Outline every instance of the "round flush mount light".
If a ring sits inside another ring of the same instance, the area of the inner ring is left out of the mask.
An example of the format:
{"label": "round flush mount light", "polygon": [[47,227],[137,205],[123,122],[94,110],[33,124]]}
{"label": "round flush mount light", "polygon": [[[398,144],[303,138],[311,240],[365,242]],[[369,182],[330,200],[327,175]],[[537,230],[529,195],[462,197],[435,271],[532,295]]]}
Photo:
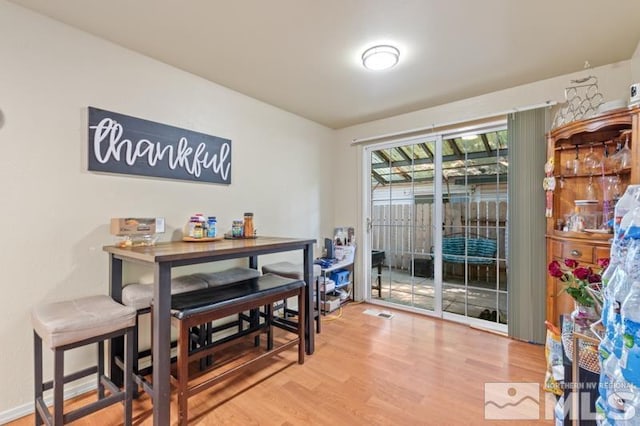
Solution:
{"label": "round flush mount light", "polygon": [[365,50],[362,56],[362,62],[364,67],[371,70],[383,70],[391,68],[398,63],[400,51],[396,47],[389,45],[377,45]]}

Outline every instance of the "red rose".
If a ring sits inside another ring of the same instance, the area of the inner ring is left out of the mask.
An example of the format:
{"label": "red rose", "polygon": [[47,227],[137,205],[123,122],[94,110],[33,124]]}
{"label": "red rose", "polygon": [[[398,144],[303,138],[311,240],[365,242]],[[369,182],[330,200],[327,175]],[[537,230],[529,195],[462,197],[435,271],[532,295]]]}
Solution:
{"label": "red rose", "polygon": [[602,275],[596,274],[591,274],[590,276],[589,274],[588,281],[590,283],[598,283],[602,281],[601,276]]}
{"label": "red rose", "polygon": [[562,270],[559,262],[554,260],[555,261],[550,262],[548,266],[548,270],[550,275],[556,278],[560,278],[565,274]]}
{"label": "red rose", "polygon": [[600,268],[605,269],[609,266],[610,260],[609,258],[601,258],[597,260],[597,263]]}
{"label": "red rose", "polygon": [[565,259],[564,262],[567,267],[571,268],[575,268],[577,267],[579,263],[576,260],[572,259]]}
{"label": "red rose", "polygon": [[590,269],[588,268],[583,267],[579,267],[574,270],[574,274],[577,279],[583,280],[588,278],[591,273]]}

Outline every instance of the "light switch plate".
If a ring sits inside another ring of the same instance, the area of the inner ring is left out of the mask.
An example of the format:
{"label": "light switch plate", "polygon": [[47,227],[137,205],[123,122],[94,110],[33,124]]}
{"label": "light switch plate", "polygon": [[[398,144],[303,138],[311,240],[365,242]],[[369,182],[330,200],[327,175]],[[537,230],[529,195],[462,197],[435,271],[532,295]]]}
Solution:
{"label": "light switch plate", "polygon": [[165,231],[165,219],[162,217],[157,217],[156,220],[156,233],[164,233]]}

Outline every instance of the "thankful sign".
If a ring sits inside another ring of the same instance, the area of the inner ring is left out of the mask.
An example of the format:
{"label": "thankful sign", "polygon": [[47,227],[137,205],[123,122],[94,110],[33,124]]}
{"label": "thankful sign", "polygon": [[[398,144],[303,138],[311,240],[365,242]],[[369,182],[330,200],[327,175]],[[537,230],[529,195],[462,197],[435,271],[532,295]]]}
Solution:
{"label": "thankful sign", "polygon": [[92,171],[159,177],[172,179],[231,184],[231,140],[205,134],[95,108],[89,106],[88,169]]}

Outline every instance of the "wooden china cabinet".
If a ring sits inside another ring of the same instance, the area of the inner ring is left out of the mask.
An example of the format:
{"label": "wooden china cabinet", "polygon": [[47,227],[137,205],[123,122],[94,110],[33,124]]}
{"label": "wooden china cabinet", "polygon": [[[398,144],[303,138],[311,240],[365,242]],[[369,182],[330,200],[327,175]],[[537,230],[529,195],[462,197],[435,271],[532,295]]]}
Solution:
{"label": "wooden china cabinet", "polygon": [[[583,230],[572,229],[569,218],[576,210],[576,199],[579,204],[578,208],[590,219],[597,218],[605,207],[603,196],[605,185],[609,194],[617,191],[620,197],[628,185],[640,183],[640,107],[613,110],[588,119],[572,122],[552,130],[548,136],[547,158],[554,158],[555,189],[553,193],[551,217],[547,217],[546,234],[547,264],[553,260],[563,261],[568,258],[575,259],[583,266],[594,266],[599,258],[609,257],[611,234],[598,230],[604,218],[597,219],[597,226],[586,222]],[[574,311],[573,299],[563,291],[563,283],[547,274],[546,291],[546,319],[552,323],[558,325],[560,315]],[[611,160],[617,149],[624,148],[627,140],[631,158],[626,167],[621,167],[619,162]],[[614,206],[613,200],[608,203],[612,218]],[[602,166],[596,167],[598,159],[602,162]]]}

